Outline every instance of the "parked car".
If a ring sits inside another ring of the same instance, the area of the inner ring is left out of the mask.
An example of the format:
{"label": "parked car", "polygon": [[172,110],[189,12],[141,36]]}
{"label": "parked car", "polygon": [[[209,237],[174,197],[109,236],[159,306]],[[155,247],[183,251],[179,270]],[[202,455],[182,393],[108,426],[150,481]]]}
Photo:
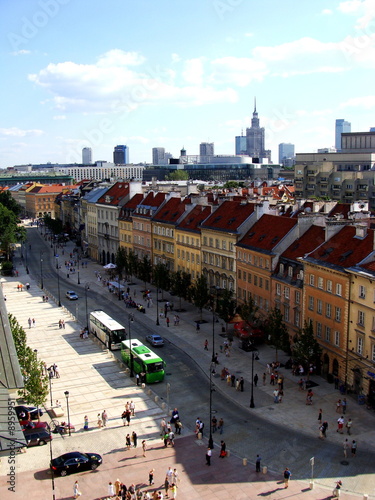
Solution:
{"label": "parked car", "polygon": [[40,418],[43,414],[42,410],[32,406],[28,406],[20,405],[19,406],[15,406],[15,410],[18,418],[20,420],[29,420],[28,415],[30,415],[30,420],[34,420],[38,419],[38,412]]}
{"label": "parked car", "polygon": [[45,445],[52,440],[52,436],[48,429],[44,428],[37,428],[33,429],[28,429],[24,431],[24,436],[28,447]]}
{"label": "parked car", "polygon": [[61,476],[65,476],[69,473],[73,473],[78,472],[85,470],[95,470],[102,462],[102,458],[99,454],[93,453],[82,453],[77,451],[64,454],[52,460],[50,466],[53,471],[60,474]]}
{"label": "parked car", "polygon": [[23,430],[47,428],[48,426],[48,424],[46,422],[38,421],[35,422],[30,420],[25,420],[23,419],[19,421],[19,422]]}
{"label": "parked car", "polygon": [[148,342],[153,346],[157,347],[158,346],[162,346],[164,345],[164,341],[162,337],[158,335],[149,335],[145,337],[147,341]]}
{"label": "parked car", "polygon": [[78,295],[73,291],[67,291],[66,293],[66,297],[70,300],[76,300],[78,299]]}

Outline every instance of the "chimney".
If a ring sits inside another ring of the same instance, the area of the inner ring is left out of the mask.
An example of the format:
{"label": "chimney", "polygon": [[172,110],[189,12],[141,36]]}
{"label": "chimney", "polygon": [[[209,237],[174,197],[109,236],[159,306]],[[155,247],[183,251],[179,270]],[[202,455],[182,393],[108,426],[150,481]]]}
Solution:
{"label": "chimney", "polygon": [[355,225],[356,233],[356,238],[364,239],[367,235],[367,226],[362,224],[357,224]]}

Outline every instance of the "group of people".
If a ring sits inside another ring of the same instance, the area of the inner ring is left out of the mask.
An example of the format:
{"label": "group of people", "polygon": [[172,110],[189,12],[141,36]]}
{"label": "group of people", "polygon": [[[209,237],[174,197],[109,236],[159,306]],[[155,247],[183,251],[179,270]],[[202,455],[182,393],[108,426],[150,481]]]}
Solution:
{"label": "group of people", "polygon": [[65,323],[64,319],[60,319],[58,323],[59,327],[59,329],[65,329]]}
{"label": "group of people", "polygon": [[53,364],[49,367],[47,367],[47,365],[45,362],[43,363],[44,373],[47,377],[51,379],[54,378],[60,378],[60,374],[58,365],[55,363]]}
{"label": "group of people", "polygon": [[230,374],[228,368],[224,367],[221,371],[221,379],[222,381],[226,381],[228,386],[233,387],[238,391],[243,392],[244,392],[244,379],[241,375],[241,377],[237,377],[233,374]]}

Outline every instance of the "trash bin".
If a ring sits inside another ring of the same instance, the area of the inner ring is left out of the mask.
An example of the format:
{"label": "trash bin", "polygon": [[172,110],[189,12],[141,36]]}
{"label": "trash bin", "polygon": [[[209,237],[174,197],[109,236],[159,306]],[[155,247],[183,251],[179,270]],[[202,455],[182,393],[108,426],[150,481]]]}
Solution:
{"label": "trash bin", "polygon": [[358,404],[360,405],[364,405],[365,403],[365,395],[358,395]]}
{"label": "trash bin", "polygon": [[267,466],[263,466],[262,473],[265,474],[267,473]]}
{"label": "trash bin", "polygon": [[243,458],[243,466],[247,466],[247,458]]}

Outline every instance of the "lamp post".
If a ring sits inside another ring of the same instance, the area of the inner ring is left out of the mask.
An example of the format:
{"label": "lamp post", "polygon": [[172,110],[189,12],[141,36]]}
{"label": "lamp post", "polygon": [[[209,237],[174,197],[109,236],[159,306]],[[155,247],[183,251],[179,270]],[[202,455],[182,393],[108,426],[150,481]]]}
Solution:
{"label": "lamp post", "polygon": [[69,391],[65,391],[64,393],[66,398],[67,407],[68,419],[68,430],[69,436],[71,436],[70,419],[69,402]]}
{"label": "lamp post", "polygon": [[86,283],[85,286],[85,301],[86,319],[86,324],[87,334],[89,330],[89,325],[88,310],[87,297],[87,293],[90,288],[89,283]]}
{"label": "lamp post", "polygon": [[51,370],[48,370],[49,384],[50,391],[50,395],[51,407],[53,406],[53,402],[52,385],[52,377],[50,371]]}
{"label": "lamp post", "polygon": [[159,318],[159,302],[158,298],[159,292],[159,287],[157,286],[157,314],[156,325],[158,326],[160,325]]}
{"label": "lamp post", "polygon": [[43,257],[44,253],[42,250],[40,253],[40,266],[41,282],[41,286],[42,290],[44,288],[43,275]]}
{"label": "lamp post", "polygon": [[27,257],[27,240],[25,243],[25,261],[26,273],[29,274],[28,264]]}
{"label": "lamp post", "polygon": [[56,263],[57,275],[58,293],[58,307],[61,307],[61,303],[60,288],[60,279],[59,264],[58,255],[56,255]]}
{"label": "lamp post", "polygon": [[121,277],[119,274],[118,285],[118,299],[120,302],[121,298]]}
{"label": "lamp post", "polygon": [[77,254],[77,265],[78,279],[77,283],[79,286],[80,282],[80,269],[79,271],[80,267],[79,269],[80,259],[78,253]]}
{"label": "lamp post", "polygon": [[[209,390],[210,390],[209,397],[209,425],[210,431],[208,445],[209,449],[213,449],[212,423],[212,395],[213,391],[212,382],[212,374],[215,373],[215,364],[216,366],[215,359],[215,297],[213,293],[212,298],[212,315],[213,313],[212,320],[212,356],[210,365],[209,384],[210,385]],[[219,288],[216,286],[212,287],[212,289],[216,291],[216,302],[217,304],[218,292]]]}
{"label": "lamp post", "polygon": [[[55,500],[56,500],[55,493],[55,488],[54,475],[54,471],[52,467],[51,468],[50,467],[51,471],[52,491],[52,499]],[[52,463],[53,458],[52,443],[52,438],[49,442],[50,452],[50,462]],[[50,433],[51,431],[51,426],[49,425],[48,425]]]}
{"label": "lamp post", "polygon": [[254,365],[254,351],[252,351],[252,357],[251,376],[251,393],[250,408],[254,408],[255,407],[254,400],[254,369],[253,371]]}
{"label": "lamp post", "polygon": [[130,377],[134,377],[133,362],[133,357],[131,345],[131,324],[134,320],[134,316],[133,313],[129,313],[128,318],[129,337],[130,361]]}

